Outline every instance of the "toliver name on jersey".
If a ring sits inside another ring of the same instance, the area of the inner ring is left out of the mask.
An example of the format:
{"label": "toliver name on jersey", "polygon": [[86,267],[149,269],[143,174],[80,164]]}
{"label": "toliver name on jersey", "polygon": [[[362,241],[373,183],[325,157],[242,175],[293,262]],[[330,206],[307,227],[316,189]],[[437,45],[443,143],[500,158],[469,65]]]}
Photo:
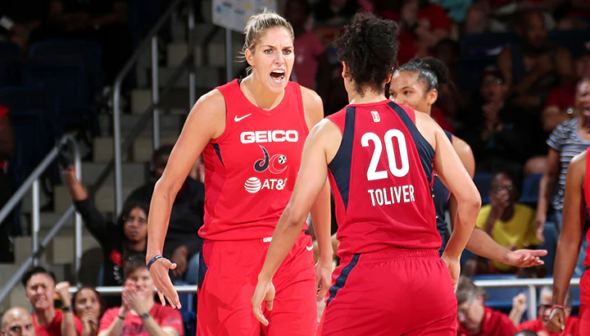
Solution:
{"label": "toliver name on jersey", "polygon": [[401,186],[391,187],[387,188],[373,189],[368,190],[368,192],[371,196],[372,206],[379,206],[396,204],[400,203],[404,203],[415,202],[414,193],[414,189],[413,185],[405,185]]}

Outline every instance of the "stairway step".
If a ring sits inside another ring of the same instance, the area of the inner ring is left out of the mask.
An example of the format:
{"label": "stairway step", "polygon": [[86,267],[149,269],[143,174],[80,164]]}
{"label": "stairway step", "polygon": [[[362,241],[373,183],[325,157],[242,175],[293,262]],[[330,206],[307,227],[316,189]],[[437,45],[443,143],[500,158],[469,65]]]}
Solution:
{"label": "stairway step", "polygon": [[[99,212],[104,213],[111,212],[109,213],[115,212],[115,207],[114,200],[115,198],[113,185],[105,184],[97,192],[94,199],[95,204]],[[71,204],[71,198],[66,186],[56,186],[54,192],[54,211],[59,213],[65,211]],[[123,200],[125,200],[133,190],[141,185],[137,185],[135,186],[125,186],[122,188]]]}
{"label": "stairway step", "polygon": [[[159,116],[160,130],[160,134],[177,134],[181,129],[186,116],[181,116],[165,111],[160,111]],[[134,128],[141,118],[141,115],[135,114],[124,114],[120,116],[121,136],[124,137]],[[112,121],[112,115],[101,114],[99,118],[100,127],[105,137],[113,134]],[[151,118],[138,137],[152,137],[153,131],[152,120]]]}

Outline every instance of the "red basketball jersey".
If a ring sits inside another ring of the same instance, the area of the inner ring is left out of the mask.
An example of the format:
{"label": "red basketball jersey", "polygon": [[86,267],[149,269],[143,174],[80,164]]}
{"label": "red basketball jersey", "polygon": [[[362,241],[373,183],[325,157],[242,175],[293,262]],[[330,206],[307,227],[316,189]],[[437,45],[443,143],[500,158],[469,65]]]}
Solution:
{"label": "red basketball jersey", "polygon": [[[587,208],[583,215],[586,215],[582,219],[582,230],[585,226],[586,216],[588,215],[587,210],[590,206],[590,147],[586,151],[586,166],[584,182],[583,190],[584,194],[585,203]],[[584,264],[586,267],[590,267],[590,246],[586,250],[586,256],[584,260]],[[586,233],[586,240],[590,239],[590,229]]]}
{"label": "red basketball jersey", "polygon": [[251,103],[242,92],[238,79],[227,84],[217,88],[224,96],[226,107],[226,123],[224,133],[217,139],[210,141],[203,154],[205,169],[205,185],[206,191],[204,224],[199,231],[201,237],[213,240],[242,240],[272,237],[275,226],[290,199],[299,169],[304,142],[309,131],[306,124],[300,86],[290,81],[285,90],[285,94],[279,105],[271,110],[264,110]]}
{"label": "red basketball jersey", "polygon": [[336,207],[336,215],[338,223],[339,255],[373,252],[387,248],[438,249],[441,245],[441,239],[436,227],[436,215],[432,197],[433,165],[434,151],[430,144],[422,137],[415,125],[415,115],[413,109],[389,101],[379,103],[350,105],[328,118],[338,126],[342,133],[342,141],[339,150],[329,166],[329,174]]}

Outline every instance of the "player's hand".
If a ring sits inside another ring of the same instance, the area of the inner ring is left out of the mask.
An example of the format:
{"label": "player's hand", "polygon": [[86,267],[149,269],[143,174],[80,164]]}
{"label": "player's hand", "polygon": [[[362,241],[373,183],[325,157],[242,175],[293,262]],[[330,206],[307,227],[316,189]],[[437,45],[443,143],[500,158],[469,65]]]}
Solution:
{"label": "player's hand", "polygon": [[565,328],[565,313],[563,309],[557,308],[553,309],[550,315],[549,319],[545,324],[546,329],[551,332],[556,333],[562,333]]}
{"label": "player's hand", "polygon": [[268,311],[272,311],[274,298],[275,298],[275,288],[272,283],[272,279],[266,280],[259,278],[254,295],[252,301],[253,312],[255,316],[264,326],[268,326],[269,322],[264,315],[261,308],[263,301],[266,301],[266,308]]}
{"label": "player's hand", "polygon": [[525,293],[519,293],[518,295],[513,298],[513,309],[520,313],[524,313],[525,310],[526,312],[527,306],[527,297]]}
{"label": "player's hand", "polygon": [[452,258],[447,255],[445,250],[441,258],[446,265],[448,269],[451,276],[452,284],[455,292],[456,292],[460,275],[460,258]]}
{"label": "player's hand", "polygon": [[331,285],[332,265],[332,260],[326,261],[320,261],[316,264],[315,268],[316,274],[316,281],[318,284],[318,289],[317,300],[324,300],[329,289]]}
{"label": "player's hand", "polygon": [[[171,307],[179,310],[181,307],[178,294],[171,281],[169,274],[169,270],[174,270],[178,266],[165,258],[160,258],[153,263],[150,268],[149,271],[156,287],[158,295],[163,306],[167,305],[165,304],[167,299]],[[151,260],[153,256],[146,256],[147,263]]]}
{"label": "player's hand", "polygon": [[544,261],[539,258],[548,254],[547,250],[534,250],[522,249],[514,251],[508,253],[506,259],[506,264],[521,268],[533,267],[544,264]]}

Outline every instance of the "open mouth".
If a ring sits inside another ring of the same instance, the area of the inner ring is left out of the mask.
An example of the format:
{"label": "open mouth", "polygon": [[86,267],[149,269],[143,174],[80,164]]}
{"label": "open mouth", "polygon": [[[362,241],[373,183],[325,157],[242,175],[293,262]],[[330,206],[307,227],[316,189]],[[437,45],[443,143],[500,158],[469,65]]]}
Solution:
{"label": "open mouth", "polygon": [[273,82],[277,84],[281,84],[284,82],[285,76],[285,71],[283,70],[273,70],[270,75]]}

